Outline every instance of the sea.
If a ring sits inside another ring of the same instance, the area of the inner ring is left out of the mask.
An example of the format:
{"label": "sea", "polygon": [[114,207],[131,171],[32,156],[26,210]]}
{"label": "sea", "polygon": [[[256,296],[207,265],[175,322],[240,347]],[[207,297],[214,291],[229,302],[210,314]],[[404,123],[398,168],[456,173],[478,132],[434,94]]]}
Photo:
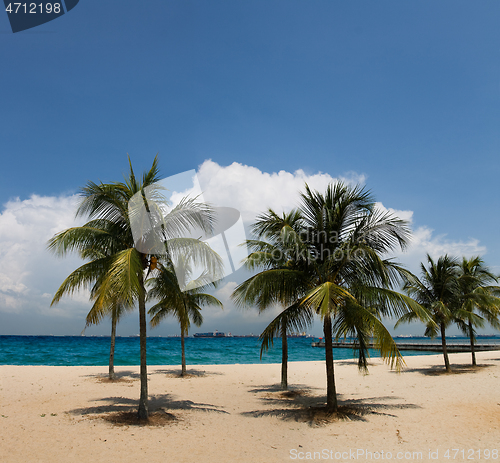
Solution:
{"label": "sea", "polygon": [[[91,366],[106,366],[109,361],[110,338],[105,336],[12,336],[2,335],[0,339],[0,365]],[[244,364],[269,363],[281,363],[281,340],[277,337],[273,347],[260,358],[260,340],[256,337],[236,337],[202,338],[186,337],[185,344],[187,365]],[[147,357],[148,365],[177,365],[181,363],[181,337],[147,337]],[[313,341],[318,339],[310,337],[288,338],[289,361],[304,361],[325,360],[324,348],[310,346]],[[116,337],[115,366],[132,366],[140,364],[139,337]],[[350,347],[334,349],[334,358],[338,360],[355,358],[355,351]],[[407,343],[412,342],[420,344],[440,341],[422,337],[395,337],[396,342]],[[478,336],[477,343],[500,343],[500,336]],[[422,355],[436,355],[436,352],[404,351],[403,356]],[[468,338],[458,336],[447,339],[449,343],[468,343]],[[370,357],[379,357],[378,351],[370,350]]]}

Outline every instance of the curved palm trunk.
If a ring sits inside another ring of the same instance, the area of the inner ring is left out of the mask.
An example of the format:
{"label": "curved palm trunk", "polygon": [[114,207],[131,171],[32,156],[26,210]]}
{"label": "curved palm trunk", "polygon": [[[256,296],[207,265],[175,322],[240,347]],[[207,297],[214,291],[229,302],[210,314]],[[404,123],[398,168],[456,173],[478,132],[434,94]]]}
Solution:
{"label": "curved palm trunk", "polygon": [[478,364],[476,362],[475,347],[473,332],[473,329],[471,321],[469,319],[469,333],[471,349],[472,361],[472,365],[475,366]]}
{"label": "curved palm trunk", "polygon": [[116,331],[117,319],[114,313],[112,315],[111,339],[110,345],[109,368],[109,380],[115,380],[116,378],[115,372],[114,369],[114,353],[115,349]]}
{"label": "curved palm trunk", "polygon": [[141,275],[141,282],[142,291],[139,297],[139,311],[140,333],[140,377],[141,389],[138,413],[139,420],[148,420],[149,415],[148,408],[148,387],[146,351],[147,332],[145,298],[145,292],[143,280]]}
{"label": "curved palm trunk", "polygon": [[282,355],[281,378],[281,390],[288,390],[287,373],[288,352],[287,337],[287,330],[286,323],[283,323],[281,331],[282,339]]}
{"label": "curved palm trunk", "polygon": [[327,384],[327,411],[333,412],[337,412],[338,406],[335,384],[333,355],[332,338],[332,322],[330,317],[328,314],[324,319],[324,327],[325,349],[326,364]]}
{"label": "curved palm trunk", "polygon": [[445,365],[446,371],[451,371],[451,369],[447,350],[445,332],[445,325],[442,321],[440,325],[441,333],[442,347]]}
{"label": "curved palm trunk", "polygon": [[185,348],[185,334],[184,328],[181,328],[181,345],[182,357],[181,361],[182,363],[181,376],[185,376],[186,372],[186,367]]}

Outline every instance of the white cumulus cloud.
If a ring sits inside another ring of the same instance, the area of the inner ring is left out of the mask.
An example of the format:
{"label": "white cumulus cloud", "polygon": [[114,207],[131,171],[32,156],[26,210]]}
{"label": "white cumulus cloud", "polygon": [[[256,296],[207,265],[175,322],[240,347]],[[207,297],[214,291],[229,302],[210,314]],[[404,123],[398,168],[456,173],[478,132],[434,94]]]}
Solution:
{"label": "white cumulus cloud", "polygon": [[297,206],[299,202],[299,192],[304,191],[305,182],[313,189],[321,191],[325,189],[328,184],[339,180],[351,184],[364,184],[365,176],[360,174],[352,173],[346,176],[334,177],[327,173],[306,174],[303,170],[298,170],[293,173],[282,170],[278,172],[270,173],[264,172],[255,167],[245,165],[235,162],[225,168],[210,160],[206,160],[199,168],[198,176],[205,200],[214,205],[233,207],[240,211],[245,222],[252,221],[260,213],[270,208],[276,211],[287,210]]}
{"label": "white cumulus cloud", "polygon": [[75,217],[75,196],[47,197],[35,195],[25,200],[13,199],[6,203],[0,215],[0,310],[5,312],[46,311],[53,314],[61,311],[61,315],[69,315],[68,311],[49,307],[52,295],[47,291],[55,291],[71,269],[82,263],[77,258],[58,260],[46,250],[46,243],[54,234],[77,224]]}
{"label": "white cumulus cloud", "polygon": [[[67,275],[83,263],[75,256],[59,259],[46,250],[46,241],[59,231],[83,223],[75,221],[76,196],[45,197],[34,195],[25,200],[14,199],[4,204],[0,214],[0,312],[9,312],[28,315],[34,311],[38,314],[65,317],[79,317],[78,332],[81,328],[81,319],[89,309],[88,294],[82,293],[63,299],[56,307],[50,308],[50,302],[54,293]],[[365,183],[366,176],[355,172],[336,177],[324,172],[310,173],[301,170],[290,172],[284,170],[272,173],[263,172],[256,167],[235,163],[225,167],[207,159],[198,169],[198,177],[205,199],[216,206],[229,206],[239,210],[247,227],[260,213],[271,207],[278,212],[296,207],[299,203],[299,192],[303,191],[305,182],[313,189],[324,191],[328,184],[339,180],[352,185]],[[436,235],[429,224],[414,228],[411,245],[406,253],[397,253],[396,258],[415,272],[419,272],[419,263],[424,260],[426,252],[436,257],[445,253],[457,256],[483,255],[487,250],[473,237],[456,239],[443,235]],[[230,294],[239,282],[231,275],[214,293],[224,302],[225,310],[204,309],[206,325],[217,324],[222,329],[245,332],[245,326],[256,328],[255,323],[264,325],[278,313],[273,309],[262,315],[234,307],[230,299]],[[412,223],[415,219],[413,211],[392,209],[389,204],[376,203],[378,207]],[[239,277],[247,278],[248,272],[238,272]]]}

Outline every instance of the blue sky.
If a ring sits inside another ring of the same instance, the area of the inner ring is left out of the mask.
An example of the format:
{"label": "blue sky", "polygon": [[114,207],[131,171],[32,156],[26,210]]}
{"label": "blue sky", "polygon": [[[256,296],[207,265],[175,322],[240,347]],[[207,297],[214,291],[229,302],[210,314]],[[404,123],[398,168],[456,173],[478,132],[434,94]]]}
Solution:
{"label": "blue sky", "polygon": [[[323,172],[334,178],[341,176],[362,180],[385,207],[412,212],[412,227],[433,231],[428,241],[441,243],[441,249],[480,251],[489,265],[500,274],[499,220],[500,76],[500,2],[494,1],[313,1],[154,1],[146,2],[81,0],[78,6],[58,20],[12,35],[6,14],[0,14],[0,102],[0,201],[3,220],[16,198],[25,206],[32,195],[42,198],[68,198],[89,180],[118,181],[127,168],[127,152],[139,172],[150,165],[157,152],[164,177],[199,167],[209,158],[223,170],[234,163],[266,173],[303,171],[307,177]],[[26,308],[0,313],[6,333],[47,332],[73,335],[82,318],[33,315]],[[44,284],[51,295],[59,283],[47,272],[36,282],[23,282],[28,291]],[[221,320],[206,325],[211,329],[232,329]],[[242,331],[245,322],[234,318],[232,331]],[[16,297],[16,288],[4,289],[10,297]]]}

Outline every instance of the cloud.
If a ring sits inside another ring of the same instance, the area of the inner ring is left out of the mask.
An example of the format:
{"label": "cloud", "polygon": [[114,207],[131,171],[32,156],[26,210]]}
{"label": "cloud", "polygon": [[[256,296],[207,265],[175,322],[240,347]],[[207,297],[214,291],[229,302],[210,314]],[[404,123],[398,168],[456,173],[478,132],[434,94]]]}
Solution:
{"label": "cloud", "polygon": [[[88,293],[83,292],[63,299],[57,306],[50,308],[50,302],[54,293],[65,278],[83,262],[74,255],[59,259],[47,251],[46,243],[55,233],[82,223],[75,220],[76,196],[45,197],[34,195],[25,200],[15,199],[4,204],[0,216],[0,312],[21,313],[29,325],[29,314],[50,316],[75,320],[75,333],[82,329],[82,321],[89,308]],[[278,211],[291,209],[299,204],[299,193],[307,182],[313,189],[323,191],[329,183],[341,180],[349,184],[364,184],[367,176],[353,172],[337,177],[321,172],[309,174],[301,170],[293,172],[282,171],[271,173],[264,172],[255,167],[234,163],[228,166],[222,166],[208,159],[198,168],[198,177],[206,200],[217,206],[230,206],[240,210],[247,227],[258,214],[270,207]],[[277,314],[277,309],[272,309],[260,315],[254,310],[243,310],[235,307],[230,298],[230,294],[238,283],[250,275],[242,269],[226,280],[214,293],[224,302],[224,310],[208,308],[204,309],[205,330],[216,329],[237,332],[259,331]],[[475,238],[455,239],[446,235],[436,235],[429,225],[414,228],[411,246],[405,253],[397,253],[396,258],[414,272],[419,272],[419,263],[424,260],[426,252],[436,257],[445,253],[458,256],[483,255],[487,250]],[[415,218],[413,211],[392,209],[389,205],[377,203],[378,207],[412,223]],[[131,328],[133,334],[138,330]]]}
{"label": "cloud", "polygon": [[445,254],[460,256],[464,255],[469,257],[474,255],[483,254],[486,252],[486,247],[480,245],[478,240],[474,238],[470,238],[466,241],[453,241],[447,238],[447,234],[433,236],[433,229],[424,226],[417,228],[413,234],[412,247],[416,249],[425,249],[433,258]]}
{"label": "cloud", "polygon": [[[420,271],[420,262],[427,262],[426,255],[428,254],[435,259],[445,254],[458,257],[468,257],[485,254],[487,250],[485,246],[480,245],[478,240],[474,238],[469,238],[465,241],[461,240],[456,241],[448,238],[448,234],[434,235],[434,230],[427,226],[420,226],[413,229],[409,245],[405,252],[397,251],[395,254],[396,258],[410,270],[417,273]],[[410,227],[413,225],[413,211],[405,210],[398,210],[386,207],[381,203],[377,202],[376,207],[384,212],[388,212],[402,219],[407,221]]]}
{"label": "cloud", "polygon": [[344,176],[334,177],[326,173],[307,174],[302,170],[298,170],[293,173],[282,170],[276,173],[263,172],[255,167],[245,165],[235,162],[225,168],[210,160],[205,160],[198,169],[198,178],[206,201],[214,205],[233,207],[240,211],[245,222],[253,221],[258,214],[270,208],[278,212],[282,210],[288,210],[299,205],[299,193],[304,190],[305,182],[313,189],[324,190],[328,184],[337,181],[342,181],[349,184],[365,184],[365,175],[353,173]]}
{"label": "cloud", "polygon": [[376,201],[375,206],[376,208],[385,213],[389,213],[403,220],[407,221],[410,225],[413,221],[413,211],[405,210],[399,210],[385,207],[382,203]]}
{"label": "cloud", "polygon": [[[313,189],[324,191],[329,183],[340,181],[352,185],[364,185],[367,176],[353,172],[335,177],[325,173],[306,174],[302,169],[293,173],[282,170],[276,173],[266,173],[254,167],[235,162],[225,167],[207,159],[198,169],[198,177],[206,200],[217,206],[229,206],[239,209],[247,225],[253,221],[257,215],[270,208],[278,212],[296,207],[300,203],[299,192],[304,190],[305,182]],[[419,226],[413,231],[411,243],[406,252],[397,252],[396,257],[414,271],[418,271],[419,263],[424,260],[427,253],[435,257],[446,253],[458,256],[468,256],[486,253],[486,248],[480,245],[478,239],[454,240],[444,235],[434,235],[433,229],[427,226]],[[407,221],[411,228],[414,218],[414,212],[410,210],[398,210],[377,202],[376,207]]]}
{"label": "cloud", "polygon": [[[54,292],[69,272],[82,263],[79,259],[73,258],[61,260],[57,259],[46,250],[47,240],[61,230],[80,224],[75,219],[75,196],[45,197],[34,195],[25,200],[14,199],[6,203],[0,217],[0,311],[16,313],[34,311],[71,317],[71,311],[49,307],[52,296],[48,291]],[[71,305],[82,301],[81,294]]]}
{"label": "cloud", "polygon": [[485,254],[487,250],[485,246],[480,245],[479,240],[473,238],[469,238],[465,241],[461,240],[456,241],[449,238],[446,234],[438,235],[434,235],[434,230],[426,226],[420,226],[413,231],[411,240],[411,244],[405,253],[397,253],[396,257],[412,271],[418,273],[420,272],[420,262],[427,263],[426,254],[436,259],[441,256],[446,254],[460,258],[463,256],[468,257]]}

